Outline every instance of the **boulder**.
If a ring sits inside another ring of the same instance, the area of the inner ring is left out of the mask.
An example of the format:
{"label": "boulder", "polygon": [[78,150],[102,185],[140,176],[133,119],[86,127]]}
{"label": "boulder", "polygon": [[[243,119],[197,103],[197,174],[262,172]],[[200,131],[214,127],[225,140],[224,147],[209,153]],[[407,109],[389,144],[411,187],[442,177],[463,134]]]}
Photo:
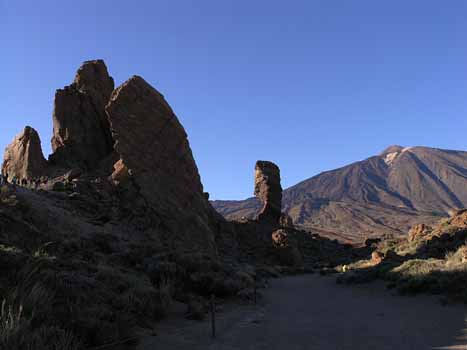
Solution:
{"label": "boulder", "polygon": [[105,107],[114,88],[114,81],[109,75],[105,64],[102,60],[86,61],[78,70],[73,83],[63,89],[57,90],[54,103],[52,149],[54,153],[49,157],[52,163],[65,167],[81,167],[87,169],[92,169],[104,158],[112,152],[113,141],[111,137],[109,125],[105,111]]}
{"label": "boulder", "polygon": [[268,161],[257,161],[255,168],[255,190],[254,192],[255,196],[261,200],[263,206],[257,217],[258,222],[269,222],[279,224],[281,216],[282,191],[279,167],[273,163]]}
{"label": "boulder", "polygon": [[271,234],[273,251],[272,252],[273,256],[279,261],[281,265],[294,266],[299,266],[303,265],[303,258],[302,254],[298,248],[298,243],[295,236],[297,231],[295,231],[292,229],[278,229]]}
{"label": "boulder", "polygon": [[131,185],[135,187],[139,193],[162,220],[174,239],[174,243],[191,249],[195,247],[211,253],[215,251],[214,232],[218,216],[209,203],[204,193],[197,167],[195,163],[185,130],[162,95],[142,78],[135,75],[114,91],[106,108],[111,127],[115,150],[120,158],[114,166],[114,182],[129,176]]}
{"label": "boulder", "polygon": [[373,251],[371,255],[371,262],[375,265],[377,265],[381,263],[384,259],[384,254],[378,251]]}
{"label": "boulder", "polygon": [[274,231],[271,236],[273,244],[273,245],[278,247],[283,246],[287,246],[288,242],[288,234],[287,230],[281,229]]}
{"label": "boulder", "polygon": [[19,179],[31,179],[42,176],[46,170],[47,166],[47,162],[44,157],[42,152],[41,143],[38,133],[31,127],[27,126],[20,134],[16,136],[12,143],[5,149],[4,160],[2,167],[2,172],[5,176],[7,173],[10,181],[15,176]]}
{"label": "boulder", "polygon": [[114,170],[111,176],[111,179],[114,184],[118,186],[118,185],[127,183],[129,179],[130,175],[128,169],[121,159],[120,160],[116,162],[113,166]]}

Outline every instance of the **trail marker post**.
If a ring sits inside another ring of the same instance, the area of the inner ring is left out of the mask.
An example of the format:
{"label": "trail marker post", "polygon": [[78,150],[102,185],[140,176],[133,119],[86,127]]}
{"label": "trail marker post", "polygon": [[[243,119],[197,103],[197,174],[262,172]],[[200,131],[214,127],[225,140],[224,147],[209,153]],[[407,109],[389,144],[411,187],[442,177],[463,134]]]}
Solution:
{"label": "trail marker post", "polygon": [[212,333],[212,337],[213,339],[216,338],[216,321],[215,317],[216,317],[215,311],[216,313],[215,306],[215,297],[213,293],[211,296],[210,304],[211,314],[211,321]]}
{"label": "trail marker post", "polygon": [[254,303],[256,306],[257,302],[257,277],[255,273],[254,278]]}

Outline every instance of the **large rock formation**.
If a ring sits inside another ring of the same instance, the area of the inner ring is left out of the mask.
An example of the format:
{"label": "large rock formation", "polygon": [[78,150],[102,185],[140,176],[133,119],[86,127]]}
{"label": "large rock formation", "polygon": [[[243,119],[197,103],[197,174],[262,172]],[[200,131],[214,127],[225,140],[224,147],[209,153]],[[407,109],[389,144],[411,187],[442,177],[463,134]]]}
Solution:
{"label": "large rock formation", "polygon": [[50,158],[51,162],[63,166],[73,167],[77,166],[91,169],[97,165],[99,161],[111,153],[113,143],[110,132],[109,125],[105,111],[105,107],[114,88],[114,81],[109,75],[105,64],[102,60],[86,61],[78,70],[74,81],[71,85],[57,91],[55,97],[53,119],[53,127],[52,148],[54,153]]}
{"label": "large rock formation", "polygon": [[268,161],[257,161],[255,168],[255,189],[254,193],[256,197],[260,199],[263,204],[263,206],[257,218],[259,222],[267,222],[279,224],[281,216],[281,211],[282,191],[279,167],[273,163]]}
{"label": "large rock formation", "polygon": [[130,181],[137,189],[159,216],[163,218],[164,227],[168,228],[183,243],[190,242],[191,246],[203,247],[211,252],[214,248],[213,218],[216,214],[205,197],[198,170],[192,155],[185,130],[162,95],[139,76],[134,76],[114,91],[106,108],[111,127],[115,150],[121,158],[114,166],[115,170],[112,179],[120,184],[130,177]]}
{"label": "large rock formation", "polygon": [[[197,167],[190,148],[185,130],[162,95],[140,77],[134,76],[114,91],[114,81],[109,75],[103,60],[87,61],[80,67],[72,84],[56,93],[53,119],[54,133],[52,140],[53,153],[48,164],[42,155],[38,134],[28,127],[7,150],[3,169],[12,177],[27,178],[44,175],[49,177],[50,190],[60,187],[64,191],[62,180],[68,182],[71,188],[83,195],[93,186],[100,187],[98,198],[109,198],[116,192],[119,197],[113,199],[121,205],[112,208],[112,213],[120,211],[121,215],[132,222],[137,221],[138,230],[158,239],[172,249],[204,251],[212,255],[217,253],[215,239],[225,221],[211,206],[203,189]],[[87,183],[89,177],[93,178],[93,185]],[[71,170],[77,175],[69,176]]]}
{"label": "large rock formation", "polygon": [[26,126],[22,133],[16,136],[12,143],[5,149],[4,160],[2,167],[2,172],[4,175],[8,174],[9,181],[15,176],[19,179],[30,179],[41,176],[44,172],[47,166],[47,162],[44,157],[42,152],[41,143],[38,133],[33,128]]}

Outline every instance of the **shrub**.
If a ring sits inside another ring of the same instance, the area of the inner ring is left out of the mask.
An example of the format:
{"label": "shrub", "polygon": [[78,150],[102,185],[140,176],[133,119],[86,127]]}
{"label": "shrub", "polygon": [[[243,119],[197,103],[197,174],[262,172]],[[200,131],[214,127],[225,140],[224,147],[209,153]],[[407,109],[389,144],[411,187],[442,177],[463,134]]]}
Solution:
{"label": "shrub", "polygon": [[55,326],[43,326],[38,329],[32,332],[30,336],[27,341],[27,350],[78,350],[82,348],[82,344],[71,332],[64,330],[59,327]]}
{"label": "shrub", "polygon": [[16,307],[9,303],[4,299],[0,308],[0,349],[17,350],[79,350],[81,346],[80,341],[71,333],[56,326],[42,326],[36,329],[33,326],[33,321],[34,315],[26,316],[21,305]]}
{"label": "shrub", "polygon": [[24,318],[22,306],[14,307],[4,299],[2,302],[0,310],[0,348],[12,350],[21,349],[27,344],[27,339],[30,334],[30,320]]}

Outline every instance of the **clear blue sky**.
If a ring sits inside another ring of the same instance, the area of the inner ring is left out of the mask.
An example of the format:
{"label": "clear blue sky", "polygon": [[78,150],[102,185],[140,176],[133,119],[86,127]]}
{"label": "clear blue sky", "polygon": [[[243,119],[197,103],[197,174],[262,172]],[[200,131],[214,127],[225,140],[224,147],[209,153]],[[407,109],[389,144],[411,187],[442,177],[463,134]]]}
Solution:
{"label": "clear blue sky", "polygon": [[45,153],[50,153],[51,117],[55,89],[70,84],[81,61],[103,57],[117,84],[138,73],[164,94],[186,128],[206,191],[215,199],[237,199],[249,197],[253,190],[253,167],[257,159],[272,160],[281,167],[284,187],[290,186],[317,173],[377,154],[390,144],[419,145],[465,150],[467,139],[467,0],[397,0],[388,1],[360,0],[247,1],[241,0],[179,1],[175,0],[143,1],[94,0],[66,1],[0,0],[0,149],[4,148],[25,125],[31,125],[40,132]]}

